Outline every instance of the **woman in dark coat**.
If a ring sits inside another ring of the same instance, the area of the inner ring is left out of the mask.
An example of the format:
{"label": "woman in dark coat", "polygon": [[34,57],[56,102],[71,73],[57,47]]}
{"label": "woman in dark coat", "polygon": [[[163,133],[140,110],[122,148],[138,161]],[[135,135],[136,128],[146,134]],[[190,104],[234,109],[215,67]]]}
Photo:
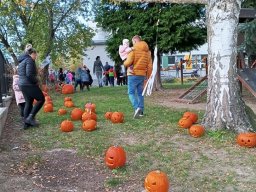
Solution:
{"label": "woman in dark coat", "polygon": [[[45,101],[44,95],[39,87],[38,83],[37,74],[37,70],[36,66],[35,61],[37,57],[37,53],[35,49],[32,48],[27,51],[28,53],[20,62],[18,66],[19,83],[18,84],[24,96],[26,104],[25,103],[24,116],[24,129],[28,128],[30,126],[37,126],[38,124],[36,120],[35,121],[35,117],[38,112],[42,107]],[[36,103],[33,107],[33,103],[34,99],[38,101]]]}

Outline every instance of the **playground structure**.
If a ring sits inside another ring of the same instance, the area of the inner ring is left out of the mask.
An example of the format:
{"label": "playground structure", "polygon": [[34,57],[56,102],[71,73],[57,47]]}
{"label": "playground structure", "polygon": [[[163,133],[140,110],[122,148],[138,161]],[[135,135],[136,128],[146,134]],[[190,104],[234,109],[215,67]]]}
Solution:
{"label": "playground structure", "polygon": [[[239,53],[237,59],[237,79],[238,79],[240,83],[241,90],[242,92],[242,86],[244,86],[250,93],[256,97],[256,69],[254,68],[247,68],[249,67],[245,65],[245,60],[244,55],[243,53]],[[206,60],[206,76],[200,79],[196,84],[191,87],[185,92],[179,96],[179,97],[176,101],[180,102],[184,102],[189,104],[193,104],[199,102],[201,97],[207,93],[207,88],[208,84],[207,77],[207,58]],[[241,9],[240,16],[239,15],[240,22],[244,22],[248,19],[256,19],[256,10],[252,9]],[[238,46],[243,41],[243,37],[239,34],[242,38],[238,38]],[[183,83],[183,74],[181,77]]]}

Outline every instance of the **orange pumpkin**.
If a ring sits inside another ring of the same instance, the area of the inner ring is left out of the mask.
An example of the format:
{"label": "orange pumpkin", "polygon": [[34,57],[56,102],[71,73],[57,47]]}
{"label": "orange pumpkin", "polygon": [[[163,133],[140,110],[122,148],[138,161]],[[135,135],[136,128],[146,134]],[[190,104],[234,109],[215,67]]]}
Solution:
{"label": "orange pumpkin", "polygon": [[71,112],[71,119],[74,120],[81,120],[82,118],[83,113],[84,113],[82,109],[78,108],[74,108]]}
{"label": "orange pumpkin", "polygon": [[44,112],[53,112],[53,105],[51,104],[45,104],[44,107]]}
{"label": "orange pumpkin", "polygon": [[111,115],[112,117],[113,112],[106,112],[104,116],[106,119],[111,120]]}
{"label": "orange pumpkin", "polygon": [[149,172],[145,179],[144,185],[147,192],[168,192],[170,184],[167,175],[165,173],[158,170],[154,171]]}
{"label": "orange pumpkin", "polygon": [[62,94],[73,94],[74,92],[74,86],[70,84],[65,84],[62,88]]}
{"label": "orange pumpkin", "polygon": [[185,118],[181,118],[178,123],[178,125],[182,128],[188,128],[192,126],[193,122],[189,119]]}
{"label": "orange pumpkin", "polygon": [[58,115],[65,115],[67,112],[67,110],[60,108],[58,111]]}
{"label": "orange pumpkin", "polygon": [[125,165],[126,161],[126,154],[124,150],[121,146],[112,146],[106,151],[105,158],[105,164],[111,169],[113,169],[121,167]]}
{"label": "orange pumpkin", "polygon": [[249,147],[249,148],[252,147],[256,147],[256,133],[252,133],[248,132],[249,133],[242,133],[238,134],[237,138],[236,142],[237,140],[237,142],[240,146]]}
{"label": "orange pumpkin", "polygon": [[66,101],[72,101],[72,98],[70,97],[65,97],[64,99],[64,103]]}
{"label": "orange pumpkin", "polygon": [[96,129],[97,123],[95,120],[91,119],[89,120],[87,120],[83,122],[82,127],[85,131],[92,131]]}
{"label": "orange pumpkin", "polygon": [[74,126],[73,122],[68,120],[64,120],[64,122],[63,120],[60,127],[61,131],[65,132],[69,132],[73,131],[74,127]]}
{"label": "orange pumpkin", "polygon": [[198,115],[196,113],[190,112],[186,112],[183,114],[183,118],[188,118],[193,122],[191,123],[196,123],[198,119]]}
{"label": "orange pumpkin", "polygon": [[192,125],[189,129],[189,134],[193,137],[202,137],[200,136],[204,135],[205,130],[203,126],[201,125]]}
{"label": "orange pumpkin", "polygon": [[92,103],[87,103],[85,106],[85,111],[90,112],[90,111],[96,113],[96,104]]}
{"label": "orange pumpkin", "polygon": [[96,121],[97,121],[97,115],[95,113],[91,112],[84,112],[82,116],[82,121],[84,121],[92,119]]}
{"label": "orange pumpkin", "polygon": [[122,112],[113,112],[111,116],[111,122],[114,123],[123,123],[124,121],[124,116]]}
{"label": "orange pumpkin", "polygon": [[65,106],[69,108],[74,107],[74,105],[73,101],[65,101],[64,103],[64,107]]}
{"label": "orange pumpkin", "polygon": [[44,104],[52,104],[53,106],[53,101],[51,99],[47,99],[47,101],[46,99]]}

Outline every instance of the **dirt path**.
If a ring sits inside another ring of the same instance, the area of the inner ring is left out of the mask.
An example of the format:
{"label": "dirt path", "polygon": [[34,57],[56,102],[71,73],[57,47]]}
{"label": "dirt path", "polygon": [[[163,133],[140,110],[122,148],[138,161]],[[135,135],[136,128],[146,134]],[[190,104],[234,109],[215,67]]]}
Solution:
{"label": "dirt path", "polygon": [[62,191],[77,192],[84,191],[85,188],[87,192],[100,191],[107,191],[104,186],[104,181],[106,180],[107,176],[103,169],[102,164],[99,160],[92,159],[89,157],[84,157],[82,158],[77,155],[76,151],[72,150],[54,149],[56,150],[42,152],[35,150],[22,139],[23,130],[20,130],[21,124],[17,123],[14,117],[18,115],[17,108],[13,102],[11,105],[11,109],[9,113],[5,127],[0,140],[0,180],[1,192],[23,192],[34,191],[38,192],[49,191]]}
{"label": "dirt path", "polygon": [[[180,95],[186,91],[186,89],[182,89],[176,90],[178,89],[173,90],[169,89],[168,90],[164,90],[157,92],[156,92],[150,97],[149,98],[150,101],[158,104],[164,106],[173,108],[177,108],[195,110],[205,110],[206,106],[206,102],[204,101],[198,102],[200,103],[190,104],[178,102],[176,101]],[[243,92],[242,96],[245,103],[247,105],[253,110],[256,115],[256,98],[251,94],[245,90],[243,90]]]}

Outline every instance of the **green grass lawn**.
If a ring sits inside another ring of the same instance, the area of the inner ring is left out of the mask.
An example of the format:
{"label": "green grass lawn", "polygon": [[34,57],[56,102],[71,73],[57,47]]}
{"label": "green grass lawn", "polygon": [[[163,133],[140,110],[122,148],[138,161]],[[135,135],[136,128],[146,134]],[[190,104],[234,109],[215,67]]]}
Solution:
{"label": "green grass lawn", "polygon": [[[136,180],[143,184],[146,175],[150,170],[160,169],[168,174],[173,191],[255,191],[256,185],[256,168],[255,157],[256,153],[255,149],[249,149],[240,147],[236,144],[235,139],[236,135],[230,132],[224,131],[213,132],[209,131],[201,138],[193,138],[188,134],[188,130],[179,128],[176,124],[186,110],[175,109],[159,106],[155,103],[150,103],[146,97],[145,102],[145,116],[140,119],[133,119],[133,110],[128,99],[127,91],[127,87],[122,87],[113,87],[93,88],[88,92],[77,92],[71,96],[76,106],[82,108],[88,102],[92,102],[96,104],[96,110],[98,119],[97,130],[92,132],[86,132],[81,129],[82,123],[81,121],[74,122],[75,128],[73,132],[67,133],[62,133],[59,128],[61,121],[66,119],[70,119],[70,113],[63,116],[58,116],[57,112],[59,108],[63,107],[63,102],[65,95],[51,93],[54,104],[54,113],[45,113],[41,110],[37,118],[40,120],[40,128],[26,131],[24,135],[37,150],[50,150],[56,148],[63,148],[76,149],[81,156],[90,156],[103,162],[104,154],[108,147],[112,145],[119,145],[123,146],[127,154],[127,165],[123,168],[111,171],[110,177],[106,184],[109,187],[114,187],[119,185],[123,185],[127,182]],[[126,121],[122,124],[113,124],[104,118],[104,114],[108,111],[120,111],[124,113]],[[168,84],[164,86],[169,89],[175,89],[182,87],[176,84]],[[199,113],[200,120],[204,114]],[[182,86],[188,87],[190,84]],[[70,112],[72,109],[66,109]]]}

